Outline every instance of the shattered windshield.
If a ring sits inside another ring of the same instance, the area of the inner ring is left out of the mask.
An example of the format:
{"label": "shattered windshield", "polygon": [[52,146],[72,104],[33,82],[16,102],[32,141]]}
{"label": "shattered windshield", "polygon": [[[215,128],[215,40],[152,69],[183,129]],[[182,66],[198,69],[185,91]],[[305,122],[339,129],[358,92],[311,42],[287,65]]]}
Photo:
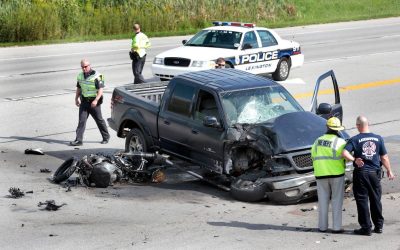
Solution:
{"label": "shattered windshield", "polygon": [[297,102],[282,86],[274,86],[268,87],[233,91],[229,92],[225,92],[221,94],[224,110],[229,127],[236,123],[240,123],[253,124],[262,123],[279,116],[288,113],[300,111],[304,111],[302,108]]}
{"label": "shattered windshield", "polygon": [[203,30],[198,33],[185,44],[185,46],[189,46],[210,47],[230,49],[236,49],[240,46],[240,42],[242,34],[241,32],[236,32],[224,30]]}

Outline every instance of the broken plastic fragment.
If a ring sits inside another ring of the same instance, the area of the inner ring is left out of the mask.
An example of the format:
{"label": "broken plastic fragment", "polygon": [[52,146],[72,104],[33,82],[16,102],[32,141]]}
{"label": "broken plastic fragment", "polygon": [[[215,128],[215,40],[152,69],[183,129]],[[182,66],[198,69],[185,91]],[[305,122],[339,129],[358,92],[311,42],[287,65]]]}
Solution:
{"label": "broken plastic fragment", "polygon": [[40,155],[44,155],[44,152],[39,148],[34,149],[30,148],[25,150],[25,154],[29,154]]}

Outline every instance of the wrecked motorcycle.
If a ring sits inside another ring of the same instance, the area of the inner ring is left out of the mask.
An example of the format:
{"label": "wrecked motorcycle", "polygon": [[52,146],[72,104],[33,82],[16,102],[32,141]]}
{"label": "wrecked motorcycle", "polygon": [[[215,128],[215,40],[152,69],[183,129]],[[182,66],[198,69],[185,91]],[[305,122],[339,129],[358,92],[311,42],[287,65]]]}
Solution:
{"label": "wrecked motorcycle", "polygon": [[167,166],[172,164],[165,155],[162,155],[155,153],[131,152],[127,153],[118,152],[112,155],[92,154],[83,156],[79,161],[76,157],[72,157],[66,160],[55,172],[53,176],[52,181],[56,183],[60,183],[67,180],[72,174],[77,173],[79,177],[79,181],[89,187],[98,187],[103,188],[107,187],[115,182],[123,180],[127,181],[131,181],[135,183],[152,182],[161,182],[165,180],[165,175],[163,171]]}

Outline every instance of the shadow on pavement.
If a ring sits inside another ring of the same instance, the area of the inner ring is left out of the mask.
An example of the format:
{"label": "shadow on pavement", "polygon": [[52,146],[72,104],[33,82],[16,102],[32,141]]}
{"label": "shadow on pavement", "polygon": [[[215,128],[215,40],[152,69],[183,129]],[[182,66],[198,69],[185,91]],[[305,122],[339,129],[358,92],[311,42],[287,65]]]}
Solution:
{"label": "shadow on pavement", "polygon": [[[299,226],[298,227],[292,226],[288,226],[284,224],[280,225],[262,224],[255,224],[244,222],[236,221],[233,221],[229,222],[208,222],[206,223],[212,226],[227,227],[241,228],[245,228],[251,230],[267,230],[288,231],[309,232],[324,234],[330,233],[330,231],[329,230],[325,232],[321,232],[316,228],[311,228]],[[346,230],[341,234],[353,234],[351,230]]]}

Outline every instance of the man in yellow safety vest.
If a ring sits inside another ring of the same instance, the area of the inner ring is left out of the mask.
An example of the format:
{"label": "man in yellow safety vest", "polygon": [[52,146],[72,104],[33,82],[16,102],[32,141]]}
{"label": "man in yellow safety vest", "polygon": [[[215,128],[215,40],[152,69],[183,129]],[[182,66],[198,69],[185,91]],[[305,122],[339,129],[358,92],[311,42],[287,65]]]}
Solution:
{"label": "man in yellow safety vest", "polygon": [[150,42],[148,38],[145,34],[141,32],[140,25],[138,24],[134,24],[133,28],[134,30],[134,34],[132,39],[131,50],[129,54],[132,61],[132,69],[134,77],[134,84],[144,83],[145,81],[142,75],[142,71],[145,63],[146,57],[146,49],[147,49],[151,46]]}
{"label": "man in yellow safety vest", "polygon": [[77,77],[76,93],[75,98],[75,103],[79,108],[79,119],[78,126],[76,130],[76,137],[75,141],[71,141],[70,144],[72,146],[79,146],[83,145],[83,136],[85,129],[88,116],[91,115],[95,121],[99,129],[103,139],[101,142],[103,144],[107,144],[110,138],[106,123],[102,116],[101,109],[101,105],[103,101],[103,97],[104,79],[103,75],[99,73],[91,68],[90,63],[87,59],[82,59],[81,64],[82,72],[79,73]]}
{"label": "man in yellow safety vest", "polygon": [[341,139],[338,131],[345,129],[337,117],[332,117],[327,120],[327,132],[316,140],[313,145],[311,151],[311,156],[313,161],[314,173],[317,183],[319,221],[318,226],[320,232],[326,232],[328,228],[328,218],[329,204],[331,199],[333,223],[332,230],[333,233],[342,233],[342,209],[344,194],[344,185],[345,161],[342,156],[342,152],[346,144],[345,140]]}

